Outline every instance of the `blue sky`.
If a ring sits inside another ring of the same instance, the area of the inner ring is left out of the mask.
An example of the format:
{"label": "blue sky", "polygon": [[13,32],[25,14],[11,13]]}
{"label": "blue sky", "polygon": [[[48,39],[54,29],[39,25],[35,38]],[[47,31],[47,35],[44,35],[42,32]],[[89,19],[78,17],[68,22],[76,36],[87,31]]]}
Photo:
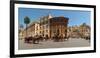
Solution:
{"label": "blue sky", "polygon": [[49,14],[50,14],[55,17],[55,16],[58,17],[56,16],[61,16],[68,17],[69,18],[69,22],[68,26],[81,25],[79,24],[85,23],[89,25],[90,25],[90,13],[92,12],[88,11],[76,10],[64,10],[50,9],[43,9],[29,8],[19,8],[18,11],[18,18],[19,24],[21,24],[25,26],[24,21],[24,17],[27,16],[30,18],[31,22],[34,21],[35,21],[40,17],[45,16]]}

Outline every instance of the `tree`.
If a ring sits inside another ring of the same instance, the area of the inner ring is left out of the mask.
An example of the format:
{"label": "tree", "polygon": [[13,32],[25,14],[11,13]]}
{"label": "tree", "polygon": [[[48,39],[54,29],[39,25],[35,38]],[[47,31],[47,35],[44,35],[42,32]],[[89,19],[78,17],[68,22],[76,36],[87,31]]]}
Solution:
{"label": "tree", "polygon": [[88,25],[85,23],[84,23],[80,25],[80,27],[84,27]]}
{"label": "tree", "polygon": [[24,19],[24,23],[26,24],[26,38],[27,36],[27,27],[30,22],[30,19],[27,15]]}

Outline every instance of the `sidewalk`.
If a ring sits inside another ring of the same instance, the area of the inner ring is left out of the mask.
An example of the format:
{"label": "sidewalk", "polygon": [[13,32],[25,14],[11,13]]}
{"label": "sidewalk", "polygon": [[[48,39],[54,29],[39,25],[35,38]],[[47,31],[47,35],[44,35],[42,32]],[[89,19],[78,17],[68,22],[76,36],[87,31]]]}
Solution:
{"label": "sidewalk", "polygon": [[78,39],[74,38],[72,39],[71,37],[70,39],[62,42],[53,42],[52,40],[40,42],[39,44],[25,43],[24,44],[24,40],[19,40],[18,48],[19,47],[18,49],[22,49],[20,50],[27,49],[38,49],[51,48],[56,48],[69,47],[85,47],[90,46],[89,40],[81,39],[82,38]]}

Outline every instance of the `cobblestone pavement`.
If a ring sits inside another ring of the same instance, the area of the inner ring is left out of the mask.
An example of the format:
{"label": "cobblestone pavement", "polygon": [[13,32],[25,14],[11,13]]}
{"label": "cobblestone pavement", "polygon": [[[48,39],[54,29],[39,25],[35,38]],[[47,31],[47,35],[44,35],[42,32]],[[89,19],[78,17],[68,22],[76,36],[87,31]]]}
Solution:
{"label": "cobblestone pavement", "polygon": [[58,48],[67,47],[65,48],[72,47],[85,47],[90,46],[90,44],[89,40],[81,39],[82,38],[76,39],[78,38],[69,38],[71,39],[61,42],[55,42],[51,40],[41,42],[38,44],[26,43],[25,44],[23,39],[18,41],[18,48],[19,50],[32,49],[38,49],[51,48]]}

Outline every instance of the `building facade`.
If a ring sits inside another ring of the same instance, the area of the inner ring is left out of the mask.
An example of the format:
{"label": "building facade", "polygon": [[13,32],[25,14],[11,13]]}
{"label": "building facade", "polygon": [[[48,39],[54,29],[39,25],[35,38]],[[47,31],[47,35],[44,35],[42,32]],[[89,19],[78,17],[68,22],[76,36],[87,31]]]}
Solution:
{"label": "building facade", "polygon": [[65,37],[66,35],[66,30],[68,23],[68,18],[66,18],[62,16],[58,17],[54,17],[50,19],[50,37],[52,37],[56,35],[58,36],[62,36]]}
{"label": "building facade", "polygon": [[40,18],[40,35],[44,36],[45,38],[46,36],[50,37],[50,18],[51,18],[53,17],[49,14],[48,16],[44,16]]}
{"label": "building facade", "polygon": [[48,36],[50,38],[56,35],[61,36],[65,37],[64,36],[66,35],[66,31],[65,31],[67,27],[68,23],[68,18],[64,17],[65,16],[53,17],[53,16],[49,14],[49,15],[38,18],[40,19],[36,22],[33,22],[28,25],[27,30],[27,35],[25,35],[26,31],[25,28],[23,33],[24,37],[27,36],[33,36],[34,37],[36,35],[40,35],[44,37]]}
{"label": "building facade", "polygon": [[90,31],[91,32],[90,26],[83,23],[84,24],[82,24],[78,26],[71,26],[67,28],[67,36],[77,38],[85,37],[89,37],[90,39],[90,33],[91,35]]}

